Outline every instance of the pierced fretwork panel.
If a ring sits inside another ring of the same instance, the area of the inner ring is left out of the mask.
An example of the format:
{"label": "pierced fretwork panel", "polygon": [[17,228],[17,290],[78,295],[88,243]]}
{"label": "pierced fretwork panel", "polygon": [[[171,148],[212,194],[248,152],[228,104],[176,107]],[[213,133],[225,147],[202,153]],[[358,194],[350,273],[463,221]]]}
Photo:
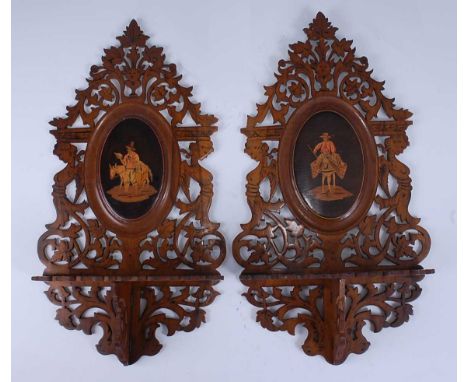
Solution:
{"label": "pierced fretwork panel", "polygon": [[257,114],[248,117],[246,127],[241,130],[247,137],[245,151],[258,165],[247,174],[246,199],[251,212],[251,221],[241,225],[242,230],[233,242],[233,256],[244,269],[240,278],[249,289],[245,296],[258,310],[257,321],[264,327],[272,331],[282,330],[294,335],[297,326],[304,326],[309,333],[302,348],[307,355],[322,355],[332,364],[341,364],[350,353],[363,353],[370,345],[361,330],[367,321],[375,333],[388,326],[395,327],[407,321],[412,312],[411,302],[419,296],[421,290],[417,282],[434,270],[425,270],[419,265],[428,254],[430,247],[430,236],[409,211],[412,183],[409,169],[398,157],[409,145],[406,129],[412,124],[410,110],[396,107],[394,100],[383,95],[384,82],[375,80],[366,58],[357,55],[351,41],[337,36],[337,30],[322,13],[318,13],[312,23],[304,29],[307,39],[290,45],[287,58],[279,61],[275,83],[265,87],[266,101],[257,105]]}
{"label": "pierced fretwork panel", "polygon": [[169,217],[147,234],[133,250],[137,250],[141,259],[141,269],[155,269],[159,271],[167,271],[180,269],[213,270],[220,265],[225,256],[225,242],[218,230],[219,224],[210,222],[209,211],[213,195],[212,174],[199,163],[214,150],[209,136],[216,130],[216,117],[200,112],[200,104],[191,101],[191,88],[180,86],[181,75],[177,74],[176,65],[166,63],[163,48],[147,45],[148,36],[143,33],[136,22],[132,21],[122,36],[117,38],[120,44],[105,50],[102,63],[91,68],[88,89],[77,90],[76,103],[67,109],[67,117],[54,119],[51,124],[57,128],[51,132],[58,139],[53,153],[67,165],[54,176],[53,196],[57,214],[56,220],[47,226],[47,232],[40,238],[38,248],[40,260],[47,266],[46,274],[62,273],[78,269],[99,270],[103,272],[125,269],[128,256],[128,245],[123,245],[121,238],[103,225],[94,215],[89,203],[84,186],[84,161],[87,154],[87,145],[94,132],[107,115],[123,104],[134,103],[145,105],[163,116],[171,126],[173,138],[177,143],[180,162],[178,188],[179,192]]}
{"label": "pierced fretwork panel", "polygon": [[[301,349],[309,356],[322,355],[332,364],[342,364],[350,353],[361,354],[367,350],[370,344],[361,331],[365,325],[369,323],[371,331],[376,332],[388,327],[397,327],[408,321],[413,312],[412,302],[420,295],[421,289],[416,281],[367,283],[363,284],[348,284],[343,280],[335,280],[314,284],[290,286],[272,286],[250,287],[245,295],[249,302],[258,308],[257,319],[261,326],[271,331],[285,331],[294,336],[297,326],[303,326],[307,331],[307,336]],[[330,306],[325,300],[335,300],[336,304]]]}
{"label": "pierced fretwork panel", "polygon": [[45,266],[44,275],[32,278],[50,284],[47,295],[54,304],[59,305],[56,317],[62,326],[91,334],[96,326],[100,326],[104,333],[96,347],[101,354],[115,354],[124,365],[135,363],[142,355],[156,355],[162,347],[157,330],[164,326],[169,336],[178,331],[193,331],[205,321],[204,307],[208,306],[218,294],[213,288],[222,278],[217,269],[225,258],[225,241],[218,229],[220,225],[211,221],[209,215],[213,194],[213,176],[201,163],[213,150],[211,136],[216,130],[217,117],[201,112],[201,105],[192,101],[192,87],[183,87],[175,65],[167,62],[162,48],[148,44],[148,38],[134,19],[118,39],[118,45],[105,49],[101,64],[91,67],[87,88],[76,92],[76,102],[67,108],[67,115],[49,122],[55,129],[51,131],[57,140],[53,153],[66,165],[54,177],[52,197],[57,216],[40,238],[38,244],[38,256]]}
{"label": "pierced fretwork panel", "polygon": [[153,356],[161,350],[162,346],[157,337],[157,330],[164,326],[169,337],[179,331],[189,332],[199,327],[205,320],[206,313],[202,308],[209,305],[218,294],[212,286],[196,285],[191,286],[139,284],[122,282],[108,285],[64,285],[52,283],[46,293],[50,301],[59,307],[56,313],[56,318],[63,327],[70,330],[80,330],[87,334],[93,334],[97,325],[104,331],[96,348],[102,355],[115,354],[123,364],[128,365],[133,363],[143,355]]}
{"label": "pierced fretwork panel", "polygon": [[[427,256],[430,246],[430,239],[426,230],[418,224],[420,219],[412,216],[408,210],[412,187],[409,168],[397,158],[409,144],[405,130],[411,123],[409,110],[396,108],[392,99],[383,96],[384,83],[374,80],[366,58],[357,56],[351,40],[341,39],[336,36],[337,29],[319,12],[313,22],[305,30],[308,40],[290,45],[289,58],[279,62],[275,84],[266,87],[267,102],[257,105],[257,114],[248,117],[247,126],[243,131],[247,138],[245,152],[259,164],[247,176],[247,201],[252,214],[250,222],[242,225],[242,231],[234,241],[234,257],[247,271],[260,272],[285,268],[292,271],[307,268],[313,268],[325,271],[357,267],[368,268],[383,267],[407,267],[416,266]],[[313,232],[291,214],[281,189],[278,167],[287,165],[278,159],[278,149],[292,116],[307,103],[321,97],[334,97],[353,107],[361,115],[374,139],[378,160],[378,184],[373,203],[367,215],[346,231],[329,235]]]}

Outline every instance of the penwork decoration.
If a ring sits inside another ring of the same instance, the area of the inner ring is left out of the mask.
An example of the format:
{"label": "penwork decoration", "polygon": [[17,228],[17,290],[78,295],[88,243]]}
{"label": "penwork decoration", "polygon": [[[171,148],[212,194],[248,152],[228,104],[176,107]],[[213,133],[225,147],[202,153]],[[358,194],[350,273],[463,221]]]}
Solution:
{"label": "penwork decoration", "polygon": [[433,270],[424,269],[420,264],[430,251],[430,236],[408,209],[412,187],[409,168],[398,157],[409,145],[406,129],[412,124],[410,110],[395,107],[394,100],[383,95],[384,83],[374,79],[366,58],[357,55],[351,41],[337,36],[337,30],[322,13],[318,13],[312,23],[304,30],[307,40],[290,45],[287,59],[279,60],[275,83],[265,87],[266,102],[257,105],[257,114],[247,117],[247,126],[241,130],[247,137],[245,152],[258,164],[247,176],[247,201],[252,215],[233,242],[233,253],[236,260],[244,269],[239,279],[247,286],[246,299],[257,308],[257,320],[265,329],[295,334],[298,326],[304,327],[308,333],[302,348],[307,355],[322,355],[330,364],[342,364],[351,353],[362,354],[370,345],[362,330],[367,323],[374,333],[386,327],[396,327],[408,321],[413,312],[412,303],[421,293],[420,281]]}
{"label": "penwork decoration", "polygon": [[147,44],[148,38],[134,19],[117,39],[119,44],[104,50],[101,64],[92,66],[86,89],[76,91],[76,103],[68,107],[66,116],[53,119],[51,132],[57,140],[54,153],[66,166],[55,175],[52,194],[57,216],[38,241],[38,255],[45,267],[43,275],[32,278],[48,284],[47,298],[57,306],[56,320],[65,328],[91,334],[98,325],[102,330],[102,337],[96,347],[101,354],[114,354],[125,366],[134,363],[143,355],[155,355],[161,350],[160,329],[165,326],[169,337],[179,331],[192,331],[205,322],[205,307],[212,303],[218,293],[213,287],[223,278],[217,270],[225,256],[225,239],[208,216],[213,194],[212,175],[200,162],[214,150],[210,137],[217,129],[215,116],[201,112],[200,104],[192,102],[192,88],[183,86],[175,65],[167,62],[162,48]]}

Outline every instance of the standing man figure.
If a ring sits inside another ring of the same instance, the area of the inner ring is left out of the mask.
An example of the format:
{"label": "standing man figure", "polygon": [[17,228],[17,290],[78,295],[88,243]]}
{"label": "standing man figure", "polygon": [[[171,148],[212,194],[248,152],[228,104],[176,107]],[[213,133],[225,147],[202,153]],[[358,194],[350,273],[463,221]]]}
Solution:
{"label": "standing man figure", "polygon": [[131,184],[135,184],[135,177],[138,165],[139,165],[140,159],[138,154],[135,149],[135,148],[133,140],[130,144],[126,146],[127,152],[123,158],[122,163],[125,167],[129,174],[129,177]]}

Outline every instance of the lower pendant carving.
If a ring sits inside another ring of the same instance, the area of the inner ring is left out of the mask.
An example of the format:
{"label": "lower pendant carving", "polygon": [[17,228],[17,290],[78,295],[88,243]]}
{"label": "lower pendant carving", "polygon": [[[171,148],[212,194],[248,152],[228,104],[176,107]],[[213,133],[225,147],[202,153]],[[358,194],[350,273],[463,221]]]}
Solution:
{"label": "lower pendant carving", "polygon": [[172,285],[144,284],[126,281],[107,284],[82,285],[60,282],[51,282],[46,294],[50,301],[58,306],[56,318],[63,327],[72,330],[81,330],[87,334],[93,334],[94,328],[98,325],[103,329],[103,335],[96,347],[100,354],[115,354],[124,365],[131,365],[144,355],[155,355],[161,350],[162,345],[156,336],[156,330],[162,326],[166,327],[168,336],[174,335],[176,331],[189,332],[199,327],[205,320],[205,312],[202,308],[211,304],[219,293],[211,286],[217,282],[184,285],[180,286],[176,284]]}
{"label": "lower pendant carving", "polygon": [[293,285],[284,285],[275,280],[253,281],[243,281],[249,288],[245,295],[249,302],[260,309],[257,313],[257,322],[270,331],[285,331],[294,336],[297,325],[301,325],[309,332],[302,347],[303,351],[309,356],[322,355],[330,363],[336,365],[342,364],[351,353],[360,354],[366,351],[370,344],[361,331],[368,321],[371,331],[377,332],[387,327],[397,327],[408,321],[413,312],[411,303],[420,295],[421,289],[417,281],[423,278],[418,276],[417,280],[408,278],[390,281],[385,280],[359,283],[352,280],[341,279],[317,280],[312,283],[298,282]]}

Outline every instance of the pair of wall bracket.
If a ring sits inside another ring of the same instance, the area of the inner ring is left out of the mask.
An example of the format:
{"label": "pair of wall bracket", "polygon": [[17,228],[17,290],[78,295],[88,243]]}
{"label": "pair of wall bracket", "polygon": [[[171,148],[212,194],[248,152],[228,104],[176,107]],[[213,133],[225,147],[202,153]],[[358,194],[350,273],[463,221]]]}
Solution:
{"label": "pair of wall bracket", "polygon": [[[373,79],[366,57],[357,56],[350,40],[336,38],[336,30],[321,12],[305,30],[307,40],[290,45],[288,59],[279,61],[276,83],[266,87],[267,102],[257,105],[257,115],[248,117],[243,133],[247,136],[245,152],[259,164],[247,176],[247,201],[253,216],[233,242],[233,256],[244,269],[239,279],[248,287],[245,297],[258,309],[257,320],[266,329],[294,334],[298,325],[309,331],[302,350],[309,355],[322,355],[332,364],[341,364],[350,353],[363,353],[370,345],[361,331],[367,321],[374,332],[404,324],[413,312],[411,304],[421,293],[419,282],[434,270],[423,269],[419,264],[429,254],[430,236],[408,210],[412,187],[409,168],[397,158],[409,144],[405,129],[412,124],[409,110],[396,108],[392,100],[383,95],[383,83]],[[147,45],[148,38],[133,19],[119,40],[119,45],[105,49],[101,65],[92,66],[87,89],[76,91],[76,104],[67,108],[67,116],[51,121],[57,143],[53,151],[66,166],[54,176],[53,198],[57,216],[38,241],[38,256],[45,266],[44,275],[32,278],[48,284],[47,298],[58,307],[56,318],[63,327],[91,334],[98,324],[104,333],[96,348],[103,354],[115,354],[124,365],[135,363],[142,355],[156,355],[161,349],[156,330],[165,325],[169,336],[178,331],[192,331],[205,321],[205,309],[217,296],[214,286],[223,278],[217,270],[225,257],[225,240],[208,216],[213,194],[212,176],[199,162],[213,151],[210,135],[217,130],[215,116],[201,113],[200,104],[192,102],[191,88],[182,87],[175,65],[166,63],[162,48]]]}

